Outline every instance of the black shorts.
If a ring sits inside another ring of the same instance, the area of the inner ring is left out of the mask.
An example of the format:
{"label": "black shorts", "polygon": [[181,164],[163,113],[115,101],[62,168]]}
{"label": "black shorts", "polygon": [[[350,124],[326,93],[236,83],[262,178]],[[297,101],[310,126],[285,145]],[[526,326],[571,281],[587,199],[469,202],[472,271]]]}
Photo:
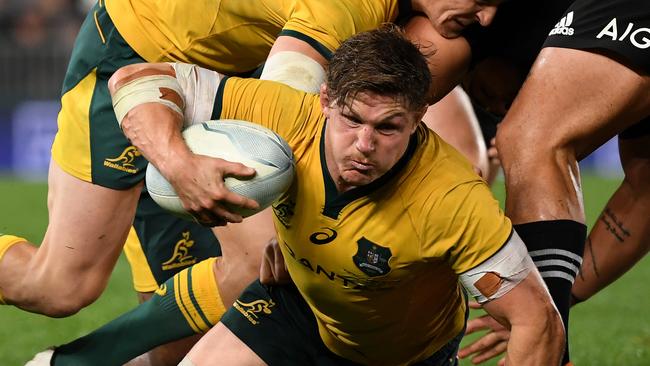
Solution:
{"label": "black shorts", "polygon": [[619,134],[619,139],[633,139],[643,137],[650,135],[650,115],[636,124],[628,128]]}
{"label": "black shorts", "polygon": [[484,27],[479,24],[472,24],[463,34],[469,43],[472,51],[472,61],[474,65],[484,59],[492,57],[501,57],[509,60],[526,74],[540,50],[550,30],[572,2],[572,0],[546,0],[535,9],[534,15],[530,15],[530,1],[508,1],[499,6],[493,21],[488,27]]}
{"label": "black shorts", "polygon": [[[322,341],[319,334],[315,316],[295,286],[264,286],[257,280],[248,286],[239,298],[223,316],[221,322],[270,366],[361,366],[359,364],[340,357],[329,350]],[[415,366],[458,366],[458,360],[456,356],[464,332],[461,332],[448,343],[426,360],[413,365]]]}
{"label": "black shorts", "polygon": [[650,74],[650,0],[577,0],[572,4],[550,32],[543,47],[557,47],[584,50],[595,50],[615,59],[625,65],[642,73]]}
{"label": "black shorts", "polygon": [[[530,4],[526,1],[509,1],[500,5],[493,21],[487,28],[475,23],[462,33],[469,43],[472,51],[472,68],[486,59],[495,58],[505,59],[511,67],[519,75],[523,81],[540,50],[550,30],[572,2],[572,0],[546,0],[543,5],[537,8],[534,16],[528,16]],[[469,94],[487,147],[496,134],[496,127],[503,117],[494,115],[487,111],[475,100],[473,95]]]}

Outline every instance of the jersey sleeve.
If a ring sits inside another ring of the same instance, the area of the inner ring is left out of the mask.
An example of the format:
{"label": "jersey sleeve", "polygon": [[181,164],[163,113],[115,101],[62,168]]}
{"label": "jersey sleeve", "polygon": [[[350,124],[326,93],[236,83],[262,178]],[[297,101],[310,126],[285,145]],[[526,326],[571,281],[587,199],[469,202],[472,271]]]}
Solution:
{"label": "jersey sleeve", "polygon": [[212,119],[235,119],[247,121],[259,124],[274,131],[284,138],[293,149],[301,141],[314,135],[314,131],[321,127],[324,119],[321,110],[318,95],[300,91],[278,82],[254,79],[245,79],[233,77],[226,77],[221,82],[218,90],[212,115]]}
{"label": "jersey sleeve", "polygon": [[313,0],[315,1],[301,1],[294,12],[281,31],[280,35],[295,37],[308,43],[328,60],[333,52],[338,48],[343,41],[357,33],[377,28],[383,23],[394,20],[397,14],[396,1],[384,0],[327,1]]}
{"label": "jersey sleeve", "polygon": [[423,249],[425,258],[444,258],[456,274],[461,274],[479,265],[489,258],[505,245],[512,232],[512,224],[501,209],[498,202],[492,194],[489,188],[484,182],[478,180],[460,184],[446,193],[445,195],[430,206],[428,221],[424,231],[425,243]]}

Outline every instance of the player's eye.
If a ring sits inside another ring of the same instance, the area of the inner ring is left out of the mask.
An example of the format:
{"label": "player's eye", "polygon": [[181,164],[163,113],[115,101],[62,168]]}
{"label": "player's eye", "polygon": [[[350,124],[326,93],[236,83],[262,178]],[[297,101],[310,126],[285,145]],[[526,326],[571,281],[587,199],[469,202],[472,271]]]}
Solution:
{"label": "player's eye", "polygon": [[356,126],[362,123],[362,121],[358,118],[354,116],[350,115],[346,115],[344,114],[342,115],[348,124],[352,126]]}
{"label": "player's eye", "polygon": [[390,124],[384,124],[377,126],[377,128],[376,128],[378,132],[385,135],[389,135],[397,132],[398,131],[398,127],[394,125]]}

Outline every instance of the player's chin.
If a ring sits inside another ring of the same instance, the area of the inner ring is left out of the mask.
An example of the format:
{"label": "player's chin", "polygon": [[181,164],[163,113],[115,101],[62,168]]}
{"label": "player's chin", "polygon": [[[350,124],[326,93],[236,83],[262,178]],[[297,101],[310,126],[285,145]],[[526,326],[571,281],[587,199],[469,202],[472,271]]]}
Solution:
{"label": "player's chin", "polygon": [[370,183],[376,179],[376,174],[373,173],[375,172],[370,170],[366,171],[361,171],[352,169],[347,171],[343,174],[344,181],[350,186],[361,186],[366,185]]}

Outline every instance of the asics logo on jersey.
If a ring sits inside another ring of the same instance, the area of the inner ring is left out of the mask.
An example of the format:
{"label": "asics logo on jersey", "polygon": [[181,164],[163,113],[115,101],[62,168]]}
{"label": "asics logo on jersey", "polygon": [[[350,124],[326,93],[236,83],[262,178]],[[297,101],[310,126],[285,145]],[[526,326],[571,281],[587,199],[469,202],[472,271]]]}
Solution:
{"label": "asics logo on jersey", "polygon": [[162,264],[162,269],[165,270],[188,266],[196,263],[197,259],[189,254],[189,249],[194,245],[194,241],[190,239],[190,231],[186,231],[182,233],[182,239],[178,241],[175,245],[173,254],[171,258],[167,261]]}
{"label": "asics logo on jersey", "polygon": [[646,49],[650,47],[650,28],[644,27],[635,28],[633,23],[629,22],[623,31],[619,34],[619,29],[617,19],[613,18],[598,34],[596,38],[600,39],[604,37],[609,38],[613,41],[623,41],[628,39],[632,45],[640,49]]}
{"label": "asics logo on jersey", "polygon": [[117,158],[108,158],[104,160],[104,166],[126,172],[132,174],[138,173],[138,170],[133,163],[135,159],[141,155],[137,148],[133,146],[128,146]]}
{"label": "asics logo on jersey", "polygon": [[312,243],[318,245],[328,244],[334,240],[337,236],[337,232],[330,228],[322,228],[323,231],[313,233],[309,238]]}
{"label": "asics logo on jersey", "polygon": [[549,35],[550,36],[558,34],[559,35],[569,35],[569,36],[574,34],[574,28],[569,27],[573,21],[574,12],[572,10],[560,20],[550,32]]}
{"label": "asics logo on jersey", "polygon": [[257,300],[249,303],[245,303],[237,299],[233,306],[235,308],[254,325],[260,323],[256,320],[260,318],[259,317],[258,313],[263,313],[269,315],[272,313],[271,307],[275,306],[275,303],[271,300],[268,301],[264,300]]}

